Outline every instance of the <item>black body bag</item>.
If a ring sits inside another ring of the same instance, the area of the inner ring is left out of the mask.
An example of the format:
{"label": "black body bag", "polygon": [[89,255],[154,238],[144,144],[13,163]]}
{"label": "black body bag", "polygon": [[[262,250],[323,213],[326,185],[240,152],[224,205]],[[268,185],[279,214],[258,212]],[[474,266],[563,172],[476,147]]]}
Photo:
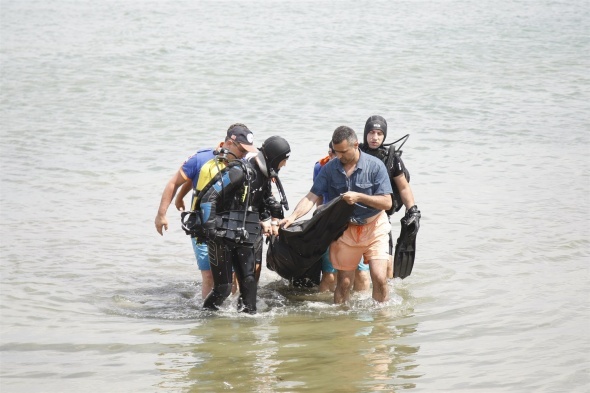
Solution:
{"label": "black body bag", "polygon": [[355,205],[350,205],[339,197],[318,208],[311,219],[293,223],[289,228],[279,228],[279,237],[272,237],[267,252],[267,267],[286,279],[291,280],[309,279],[314,283],[319,283],[319,275],[321,271],[321,257],[331,243],[340,237],[347,227]]}

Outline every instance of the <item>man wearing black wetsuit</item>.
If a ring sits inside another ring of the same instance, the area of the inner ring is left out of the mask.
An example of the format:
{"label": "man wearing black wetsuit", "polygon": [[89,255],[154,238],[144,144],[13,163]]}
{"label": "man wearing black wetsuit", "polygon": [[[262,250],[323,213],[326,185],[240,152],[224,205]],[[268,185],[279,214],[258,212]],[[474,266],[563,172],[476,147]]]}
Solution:
{"label": "man wearing black wetsuit", "polygon": [[285,165],[290,153],[290,146],[284,138],[277,136],[272,136],[263,143],[258,155],[244,162],[238,160],[234,161],[216,175],[203,191],[200,197],[199,207],[202,214],[203,227],[208,239],[209,258],[214,282],[214,288],[205,299],[203,307],[215,311],[231,293],[232,279],[232,267],[237,276],[240,292],[238,303],[238,310],[252,314],[256,313],[257,282],[255,278],[255,268],[256,248],[261,245],[261,235],[278,235],[278,220],[284,217],[281,203],[277,202],[272,195],[271,184],[272,178],[279,184],[278,171]]}
{"label": "man wearing black wetsuit", "polygon": [[[387,136],[387,122],[382,116],[374,115],[367,119],[364,129],[364,138],[363,143],[358,146],[364,152],[380,159],[386,164],[393,191],[392,198],[392,208],[387,212],[390,217],[392,215],[401,208],[402,204],[406,207],[406,213],[411,215],[418,211],[414,201],[413,193],[409,183],[409,173],[405,166],[401,157],[401,152],[395,155],[393,149],[387,148],[383,145]],[[393,278],[393,265],[390,264],[390,270],[388,270],[388,277]],[[390,232],[390,254],[392,253],[393,247],[393,242]]]}

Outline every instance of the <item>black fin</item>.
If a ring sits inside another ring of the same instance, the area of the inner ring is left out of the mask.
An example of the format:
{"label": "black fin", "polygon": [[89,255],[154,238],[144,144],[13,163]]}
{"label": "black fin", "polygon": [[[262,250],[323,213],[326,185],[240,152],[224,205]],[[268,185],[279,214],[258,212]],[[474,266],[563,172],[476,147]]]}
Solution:
{"label": "black fin", "polygon": [[415,223],[411,223],[409,226],[404,223],[404,219],[401,219],[401,231],[395,248],[394,263],[394,277],[399,277],[403,279],[410,275],[412,271],[415,259],[416,245],[416,239],[417,231],[415,227]]}

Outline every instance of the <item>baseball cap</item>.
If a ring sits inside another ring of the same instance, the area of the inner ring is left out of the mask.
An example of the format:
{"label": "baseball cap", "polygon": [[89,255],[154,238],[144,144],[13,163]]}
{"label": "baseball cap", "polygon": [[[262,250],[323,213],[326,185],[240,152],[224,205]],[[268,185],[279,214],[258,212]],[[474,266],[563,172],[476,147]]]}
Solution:
{"label": "baseball cap", "polygon": [[248,152],[257,152],[257,149],[253,146],[254,137],[252,132],[244,125],[241,124],[231,125],[227,132],[227,139],[231,139],[232,141],[237,142]]}

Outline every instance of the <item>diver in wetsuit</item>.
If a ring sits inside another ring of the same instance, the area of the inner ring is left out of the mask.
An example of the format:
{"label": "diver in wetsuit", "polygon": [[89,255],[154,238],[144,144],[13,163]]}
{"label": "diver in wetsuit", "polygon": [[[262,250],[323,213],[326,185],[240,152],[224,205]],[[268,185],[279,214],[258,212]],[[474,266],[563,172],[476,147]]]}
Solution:
{"label": "diver in wetsuit", "polygon": [[[399,271],[388,271],[388,277],[406,277],[411,271],[415,255],[415,237],[418,230],[421,214],[414,202],[414,195],[409,184],[410,176],[401,158],[401,151],[395,149],[395,142],[388,147],[383,146],[387,135],[387,122],[382,116],[374,115],[367,119],[364,129],[364,141],[358,147],[364,152],[382,160],[386,166],[390,179],[393,191],[391,209],[387,211],[388,216],[392,215],[404,205],[406,209],[405,215],[402,219],[402,234],[396,247],[396,252],[392,254],[393,242],[390,232],[390,253],[394,258]],[[403,266],[399,265],[403,260]]]}
{"label": "diver in wetsuit", "polygon": [[277,172],[284,166],[290,154],[290,146],[283,137],[273,136],[265,140],[257,155],[244,162],[237,160],[232,162],[212,179],[199,196],[199,206],[202,216],[202,226],[206,235],[211,269],[213,273],[214,286],[202,305],[205,309],[216,310],[231,293],[232,279],[232,267],[237,276],[240,292],[238,303],[238,310],[252,314],[256,313],[257,282],[255,278],[255,261],[257,248],[261,245],[261,235],[278,235],[278,219],[283,217],[282,204],[286,204],[284,194],[282,203],[275,200],[272,194],[271,181],[281,184]]}

